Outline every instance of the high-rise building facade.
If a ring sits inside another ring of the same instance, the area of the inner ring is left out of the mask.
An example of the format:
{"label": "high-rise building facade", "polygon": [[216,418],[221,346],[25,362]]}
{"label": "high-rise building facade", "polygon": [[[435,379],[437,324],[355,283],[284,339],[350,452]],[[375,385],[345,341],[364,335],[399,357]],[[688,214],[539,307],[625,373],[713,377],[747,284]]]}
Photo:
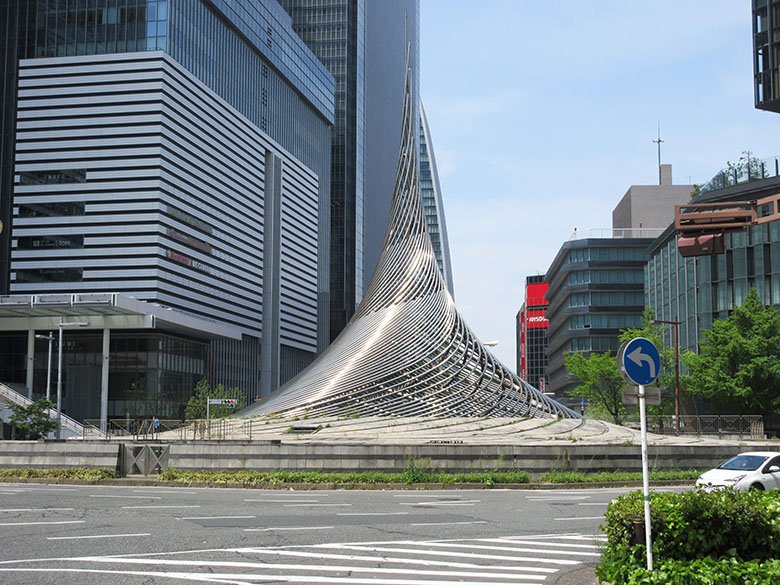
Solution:
{"label": "high-rise building facade", "polygon": [[754,83],[754,102],[756,108],[780,113],[780,0],[752,0],[753,26],[753,61]]}
{"label": "high-rise building facade", "polygon": [[572,351],[588,355],[592,352],[617,352],[620,330],[641,326],[641,317],[644,310],[644,270],[647,259],[646,250],[653,238],[586,238],[564,242],[544,277],[549,284],[547,295],[549,303],[546,311],[549,327],[547,331],[549,391],[561,396],[573,387],[573,382],[568,379],[564,356]]}
{"label": "high-rise building facade", "polygon": [[431,135],[424,109],[420,101],[420,132],[419,137],[420,159],[420,187],[426,224],[438,265],[447,284],[449,292],[454,296],[454,286],[443,202]]}
{"label": "high-rise building facade", "polygon": [[[364,0],[279,0],[292,17],[293,27],[334,76],[336,83],[336,111],[332,142],[331,202],[330,326],[331,339],[335,338],[353,315],[371,278],[380,254],[389,215],[391,198],[397,166],[404,83],[407,60],[407,49],[411,51],[409,62],[415,75],[419,68],[419,0],[368,1]],[[419,101],[415,92],[414,103]]]}
{"label": "high-rise building facade", "polygon": [[[78,317],[88,325],[85,331],[69,332],[73,351],[65,353],[66,391],[65,410],[80,418],[124,417],[132,400],[144,404],[133,415],[179,416],[198,377],[241,388],[247,401],[268,393],[310,363],[327,342],[330,146],[334,107],[334,79],[292,29],[290,17],[275,0],[227,2],[145,0],[119,5],[1,0],[9,20],[2,43],[14,48],[15,61],[4,61],[3,122],[3,246],[0,250],[6,297],[0,308],[1,341],[13,354],[26,345],[25,379],[20,380],[18,361],[4,359],[0,373],[40,390],[40,351],[31,359],[35,329],[57,329],[57,319]],[[23,329],[16,318],[27,298],[31,325]],[[117,314],[129,314],[125,328]],[[110,308],[100,312],[98,299]]]}
{"label": "high-rise building facade", "polygon": [[543,274],[526,277],[525,294],[525,300],[517,317],[516,330],[517,368],[519,377],[545,393],[547,386],[547,330],[549,323],[545,313],[548,302],[546,295],[549,285],[544,279]]}

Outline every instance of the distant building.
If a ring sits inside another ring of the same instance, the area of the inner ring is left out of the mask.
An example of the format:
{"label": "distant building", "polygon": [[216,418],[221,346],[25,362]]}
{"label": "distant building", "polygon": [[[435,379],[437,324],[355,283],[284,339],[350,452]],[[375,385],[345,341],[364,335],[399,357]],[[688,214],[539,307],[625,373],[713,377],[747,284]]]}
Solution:
{"label": "distant building", "polygon": [[587,238],[565,242],[545,275],[545,280],[549,282],[547,316],[549,323],[547,335],[549,390],[561,397],[574,386],[568,378],[564,363],[566,354],[572,352],[588,355],[592,352],[617,352],[620,330],[641,326],[641,316],[644,310],[644,268],[647,260],[646,251],[653,238]]}
{"label": "distant building", "polygon": [[659,167],[660,185],[631,185],[612,213],[612,230],[602,230],[600,237],[576,238],[564,243],[544,277],[549,284],[547,316],[549,323],[547,335],[549,389],[561,396],[572,387],[564,367],[565,355],[571,351],[588,355],[592,352],[617,352],[620,330],[641,326],[641,317],[645,307],[644,283],[647,248],[674,218],[674,206],[690,201],[692,185],[673,185],[671,164]]}
{"label": "distant building", "polygon": [[[723,234],[723,253],[688,257],[683,257],[678,248],[678,240],[674,225],[670,225],[648,248],[649,258],[646,270],[647,306],[653,309],[657,318],[663,320],[679,320],[679,343],[681,350],[697,350],[702,331],[711,329],[714,319],[727,317],[734,307],[740,306],[750,288],[755,288],[765,305],[780,306],[780,221],[772,221]],[[705,187],[696,202],[751,202],[761,198],[780,194],[780,176],[759,177],[758,172],[749,181],[746,173],[733,175],[720,172]],[[774,170],[779,158],[755,161],[754,166]],[[673,335],[669,327],[665,329],[666,342],[671,345]]]}
{"label": "distant building", "polygon": [[649,228],[653,231],[668,225],[674,218],[674,206],[688,202],[691,198],[693,186],[688,184],[672,184],[672,164],[663,164],[660,168],[660,185],[631,185],[612,213],[612,229],[620,230],[619,237],[646,237],[648,232],[643,232],[644,228]]}
{"label": "distant building", "polygon": [[548,302],[545,296],[549,287],[543,275],[527,276],[525,288],[525,300],[517,318],[516,330],[517,342],[517,369],[519,377],[544,392],[547,387],[547,329],[549,325],[545,312]]}

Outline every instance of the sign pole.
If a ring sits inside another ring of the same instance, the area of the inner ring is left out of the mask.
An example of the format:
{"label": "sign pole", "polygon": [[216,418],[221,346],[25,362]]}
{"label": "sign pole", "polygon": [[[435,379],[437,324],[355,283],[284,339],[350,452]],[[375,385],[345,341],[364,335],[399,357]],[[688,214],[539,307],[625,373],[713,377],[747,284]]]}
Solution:
{"label": "sign pole", "polygon": [[210,417],[210,399],[207,395],[206,404],[207,405],[206,420],[208,421]]}
{"label": "sign pole", "polygon": [[644,385],[639,385],[638,398],[639,396],[640,423],[643,489],[644,512],[645,520],[645,540],[647,555],[647,569],[653,571],[652,541],[650,507],[649,482],[648,457],[647,446],[647,429],[646,416],[645,393]]}

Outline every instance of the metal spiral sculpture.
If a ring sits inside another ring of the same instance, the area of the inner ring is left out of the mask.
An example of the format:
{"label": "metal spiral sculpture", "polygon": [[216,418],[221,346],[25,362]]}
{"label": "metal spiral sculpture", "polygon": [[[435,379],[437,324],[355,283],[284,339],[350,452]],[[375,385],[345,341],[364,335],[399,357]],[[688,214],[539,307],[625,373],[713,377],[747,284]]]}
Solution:
{"label": "metal spiral sculpture", "polygon": [[383,250],[371,282],[357,311],[345,329],[318,359],[296,377],[268,397],[241,412],[239,416],[267,414],[330,416],[539,417],[579,418],[578,414],[546,396],[519,378],[503,365],[483,346],[461,318],[438,267],[425,223],[420,192],[411,90],[411,76],[407,70],[401,150],[388,230]]}

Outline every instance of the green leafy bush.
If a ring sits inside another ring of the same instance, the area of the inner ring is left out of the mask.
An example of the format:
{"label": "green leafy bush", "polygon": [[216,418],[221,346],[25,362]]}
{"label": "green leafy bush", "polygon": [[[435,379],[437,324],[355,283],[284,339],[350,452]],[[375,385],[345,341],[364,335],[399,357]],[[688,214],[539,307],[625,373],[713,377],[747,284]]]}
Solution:
{"label": "green leafy bush", "polygon": [[80,468],[64,468],[44,469],[22,468],[4,468],[0,470],[0,478],[41,479],[66,479],[83,481],[93,483],[103,480],[112,479],[117,477],[115,470],[107,468],[94,468],[90,469]]}
{"label": "green leafy bush", "polygon": [[[726,490],[712,493],[694,491],[680,494],[662,493],[651,495],[651,517],[654,561],[656,565],[675,576],[665,581],[656,581],[657,577],[645,574],[646,558],[645,546],[635,542],[635,521],[644,522],[643,494],[636,492],[619,497],[610,504],[606,516],[605,532],[608,542],[596,571],[598,577],[615,585],[624,585],[664,583],[717,584],[733,582],[725,580],[708,581],[705,575],[748,565],[738,571],[748,571],[746,578],[754,578],[750,571],[756,574],[756,581],[743,580],[738,583],[767,583],[780,581],[762,580],[757,576],[774,573],[780,567],[766,562],[780,557],[780,492],[739,492]],[[690,564],[695,562],[702,565],[702,580],[677,580],[677,573],[684,574]]]}
{"label": "green leafy bush", "polygon": [[[574,483],[642,481],[642,472],[586,472],[557,470],[553,470],[543,474],[540,478],[542,482],[551,483]],[[671,470],[667,471],[650,471],[650,479],[659,481],[666,480],[695,480],[701,473],[700,471],[690,470]]]}

